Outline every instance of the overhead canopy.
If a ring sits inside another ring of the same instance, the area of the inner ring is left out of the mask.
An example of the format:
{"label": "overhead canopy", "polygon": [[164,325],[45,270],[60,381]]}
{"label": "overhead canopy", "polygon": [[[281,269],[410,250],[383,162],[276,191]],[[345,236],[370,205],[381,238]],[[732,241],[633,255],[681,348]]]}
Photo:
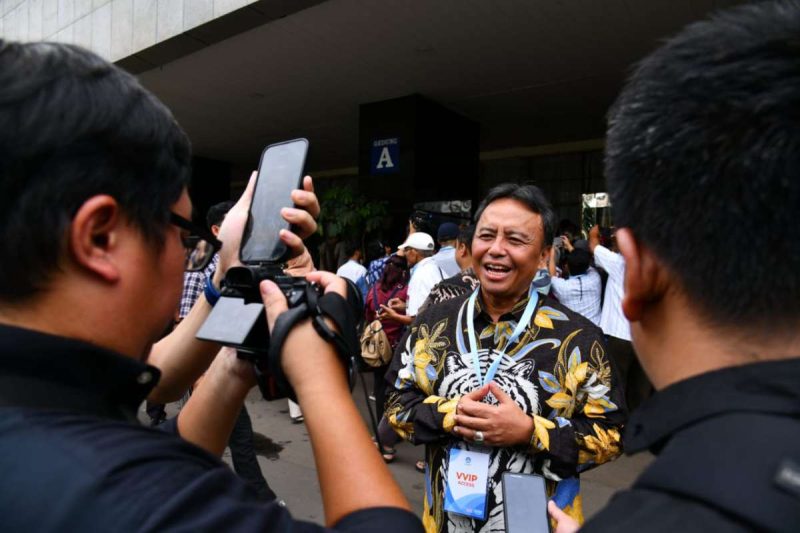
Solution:
{"label": "overhead canopy", "polygon": [[482,151],[603,137],[605,112],[619,90],[629,67],[666,37],[716,8],[741,3],[730,0],[436,0],[386,0],[376,1],[330,0],[272,21],[140,74],[142,82],[164,100],[190,135],[197,155],[230,162],[240,168],[253,168],[264,144],[304,135],[313,143],[308,169],[322,170],[357,166],[358,105],[419,92],[480,123]]}

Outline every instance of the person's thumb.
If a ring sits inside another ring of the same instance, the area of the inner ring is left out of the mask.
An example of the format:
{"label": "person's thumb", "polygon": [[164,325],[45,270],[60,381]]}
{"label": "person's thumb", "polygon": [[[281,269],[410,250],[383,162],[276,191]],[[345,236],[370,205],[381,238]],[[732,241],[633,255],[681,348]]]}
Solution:
{"label": "person's thumb", "polygon": [[282,313],[288,309],[285,296],[278,286],[273,282],[269,280],[263,280],[259,286],[263,303],[265,307],[268,327],[271,333],[277,317]]}
{"label": "person's thumb", "polygon": [[576,533],[580,527],[577,521],[576,521],[568,515],[551,499],[548,503],[547,509],[550,516],[556,523],[556,528],[553,533]]}

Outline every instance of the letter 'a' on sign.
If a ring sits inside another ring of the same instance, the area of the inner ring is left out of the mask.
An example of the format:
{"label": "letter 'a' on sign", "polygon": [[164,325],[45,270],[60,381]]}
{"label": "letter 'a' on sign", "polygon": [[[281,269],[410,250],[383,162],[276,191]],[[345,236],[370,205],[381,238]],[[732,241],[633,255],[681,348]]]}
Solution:
{"label": "letter 'a' on sign", "polygon": [[382,175],[399,173],[401,164],[400,155],[400,141],[398,137],[391,137],[389,138],[375,139],[371,142],[370,151],[370,174],[375,175]]}
{"label": "letter 'a' on sign", "polygon": [[390,152],[388,147],[383,147],[380,154],[378,162],[376,167],[377,169],[392,168],[395,166],[392,160]]}

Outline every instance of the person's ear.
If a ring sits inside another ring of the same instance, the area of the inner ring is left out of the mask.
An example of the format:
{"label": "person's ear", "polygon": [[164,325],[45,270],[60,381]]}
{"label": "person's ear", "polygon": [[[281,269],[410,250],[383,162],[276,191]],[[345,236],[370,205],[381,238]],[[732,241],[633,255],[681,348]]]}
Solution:
{"label": "person's ear", "polygon": [[218,237],[219,235],[220,229],[220,225],[215,225],[212,225],[210,229],[212,233],[215,237]]}
{"label": "person's ear", "polygon": [[82,204],[74,216],[70,225],[68,246],[71,257],[80,266],[107,281],[113,282],[118,280],[120,276],[120,270],[113,253],[118,246],[121,226],[124,222],[119,205],[115,199],[108,195],[98,195],[90,198]]}
{"label": "person's ear", "polygon": [[668,276],[662,264],[650,249],[640,243],[629,228],[619,228],[616,233],[616,238],[619,249],[625,260],[624,296],[622,302],[622,309],[625,316],[632,322],[642,320],[643,313],[648,305],[661,299],[666,290]]}
{"label": "person's ear", "polygon": [[549,267],[549,263],[550,255],[552,252],[552,246],[545,246],[542,250],[540,255],[538,268],[547,270]]}

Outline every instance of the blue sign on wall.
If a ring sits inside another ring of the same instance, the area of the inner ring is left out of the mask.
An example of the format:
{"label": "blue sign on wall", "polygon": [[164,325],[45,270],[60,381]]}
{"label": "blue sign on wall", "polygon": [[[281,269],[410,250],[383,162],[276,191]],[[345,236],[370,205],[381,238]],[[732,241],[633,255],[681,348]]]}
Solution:
{"label": "blue sign on wall", "polygon": [[400,157],[399,148],[399,141],[396,137],[394,138],[378,139],[373,141],[371,147],[371,161],[370,166],[371,170],[371,174],[387,174],[399,172]]}

